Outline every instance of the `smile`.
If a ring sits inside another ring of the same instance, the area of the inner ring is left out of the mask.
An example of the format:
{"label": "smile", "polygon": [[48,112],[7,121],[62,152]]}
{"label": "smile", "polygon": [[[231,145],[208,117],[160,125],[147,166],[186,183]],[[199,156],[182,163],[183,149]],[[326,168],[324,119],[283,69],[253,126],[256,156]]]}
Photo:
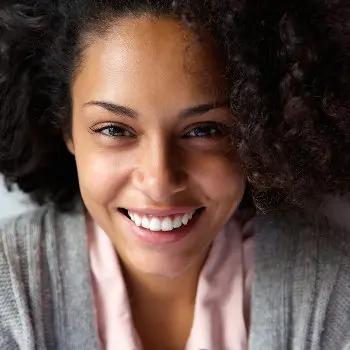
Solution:
{"label": "smile", "polygon": [[194,217],[200,213],[204,209],[202,208],[194,210],[188,212],[172,214],[168,215],[150,214],[137,212],[131,210],[121,209],[121,212],[131,220],[137,227],[141,227],[148,230],[153,232],[157,232],[162,231],[167,232],[175,230],[187,225],[192,221]]}

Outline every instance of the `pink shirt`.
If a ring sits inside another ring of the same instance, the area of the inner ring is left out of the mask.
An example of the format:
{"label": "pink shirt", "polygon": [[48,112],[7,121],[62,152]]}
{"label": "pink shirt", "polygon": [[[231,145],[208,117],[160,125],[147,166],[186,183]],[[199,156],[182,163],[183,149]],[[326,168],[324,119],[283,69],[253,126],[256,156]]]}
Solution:
{"label": "pink shirt", "polygon": [[[246,321],[249,317],[251,278],[253,259],[253,243],[251,235],[251,223],[246,224],[243,231],[236,221],[231,220],[217,237],[213,244],[209,255],[199,277],[192,329],[185,350],[211,349],[220,350],[244,350],[248,349]],[[101,344],[101,350],[113,350],[117,349],[130,350],[141,350],[142,346],[133,325],[127,292],[121,271],[117,255],[111,242],[106,234],[92,222],[88,219],[88,235],[92,276],[99,333]]]}

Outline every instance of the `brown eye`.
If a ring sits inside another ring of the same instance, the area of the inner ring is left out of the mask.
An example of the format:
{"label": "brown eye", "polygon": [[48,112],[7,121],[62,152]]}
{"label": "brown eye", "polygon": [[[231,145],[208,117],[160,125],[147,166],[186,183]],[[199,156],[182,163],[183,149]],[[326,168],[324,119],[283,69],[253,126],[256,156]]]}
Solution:
{"label": "brown eye", "polygon": [[109,137],[115,138],[116,137],[134,137],[135,135],[130,131],[126,128],[118,125],[110,124],[103,127],[98,128],[93,130],[93,132],[101,134],[106,136]]}
{"label": "brown eye", "polygon": [[209,138],[218,138],[226,136],[228,132],[228,128],[224,125],[219,123],[207,123],[205,124],[197,125],[185,133],[184,137],[188,138],[192,137]]}

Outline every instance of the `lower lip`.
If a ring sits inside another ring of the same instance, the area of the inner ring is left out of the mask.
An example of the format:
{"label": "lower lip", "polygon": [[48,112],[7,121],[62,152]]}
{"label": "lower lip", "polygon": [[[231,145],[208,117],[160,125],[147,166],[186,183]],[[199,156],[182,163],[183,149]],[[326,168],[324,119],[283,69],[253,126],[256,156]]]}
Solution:
{"label": "lower lip", "polygon": [[199,218],[202,213],[200,212],[195,215],[188,223],[187,225],[184,225],[177,229],[170,231],[151,231],[142,227],[138,227],[135,223],[128,218],[122,214],[127,223],[129,230],[139,239],[145,243],[149,244],[158,245],[162,245],[175,243],[180,241],[190,234],[191,231],[196,224]]}

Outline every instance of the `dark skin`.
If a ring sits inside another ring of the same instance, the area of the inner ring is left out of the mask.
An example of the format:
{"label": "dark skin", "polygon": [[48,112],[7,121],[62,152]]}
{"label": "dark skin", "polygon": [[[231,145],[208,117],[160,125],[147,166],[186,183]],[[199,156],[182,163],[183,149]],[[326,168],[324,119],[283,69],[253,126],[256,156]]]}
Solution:
{"label": "dark skin", "polygon": [[[182,23],[170,18],[155,18],[144,16],[136,18],[125,18],[112,25],[107,33],[92,40],[85,52],[82,68],[78,73],[72,86],[73,108],[73,123],[72,138],[67,141],[68,148],[75,155],[81,191],[86,207],[93,218],[109,236],[115,247],[122,264],[135,327],[146,350],[184,350],[191,331],[198,277],[213,240],[238,207],[245,189],[245,176],[229,147],[229,135],[220,131],[219,125],[228,129],[232,122],[231,111],[224,106],[227,99],[225,84],[210,41],[195,44],[195,35]],[[141,243],[132,236],[125,225],[125,217],[115,209],[141,207],[155,209],[171,209],[179,207],[206,207],[188,236],[180,242],[158,247]],[[110,135],[116,124],[119,135]]]}

